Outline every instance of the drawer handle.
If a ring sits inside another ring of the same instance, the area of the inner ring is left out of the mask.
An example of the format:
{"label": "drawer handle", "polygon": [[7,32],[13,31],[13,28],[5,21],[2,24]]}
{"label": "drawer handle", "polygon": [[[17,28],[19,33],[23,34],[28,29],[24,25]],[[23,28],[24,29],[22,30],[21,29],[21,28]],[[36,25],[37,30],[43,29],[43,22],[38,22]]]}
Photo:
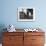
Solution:
{"label": "drawer handle", "polygon": [[13,38],[8,38],[11,40],[13,40]]}
{"label": "drawer handle", "polygon": [[33,39],[31,40],[35,40],[37,39]]}
{"label": "drawer handle", "polygon": [[11,38],[8,39],[13,40]]}

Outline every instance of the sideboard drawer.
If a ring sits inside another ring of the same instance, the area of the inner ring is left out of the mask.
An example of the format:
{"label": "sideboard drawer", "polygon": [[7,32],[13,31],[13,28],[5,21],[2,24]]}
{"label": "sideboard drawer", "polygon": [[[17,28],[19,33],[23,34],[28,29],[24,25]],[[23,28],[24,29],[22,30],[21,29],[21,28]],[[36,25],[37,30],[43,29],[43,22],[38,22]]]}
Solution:
{"label": "sideboard drawer", "polygon": [[43,34],[43,37],[45,33],[43,32],[26,32],[25,31],[24,36],[32,36],[30,35],[35,36],[42,36]]}
{"label": "sideboard drawer", "polygon": [[43,44],[44,42],[44,36],[32,36],[32,43],[35,44]]}
{"label": "sideboard drawer", "polygon": [[4,32],[3,35],[8,36],[23,36],[23,32]]}
{"label": "sideboard drawer", "polygon": [[18,32],[20,33],[14,32],[10,32],[6,33],[6,32],[2,34],[4,34],[3,37],[3,46],[23,46],[23,33]]}

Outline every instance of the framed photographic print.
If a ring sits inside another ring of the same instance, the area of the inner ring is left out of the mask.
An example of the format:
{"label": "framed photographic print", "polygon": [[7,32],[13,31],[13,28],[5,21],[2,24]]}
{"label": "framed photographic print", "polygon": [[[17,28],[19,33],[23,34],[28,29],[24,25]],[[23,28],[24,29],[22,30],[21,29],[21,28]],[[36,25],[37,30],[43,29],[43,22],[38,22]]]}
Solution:
{"label": "framed photographic print", "polygon": [[18,21],[35,21],[35,8],[29,7],[19,7],[18,10],[18,14],[17,12],[18,16]]}

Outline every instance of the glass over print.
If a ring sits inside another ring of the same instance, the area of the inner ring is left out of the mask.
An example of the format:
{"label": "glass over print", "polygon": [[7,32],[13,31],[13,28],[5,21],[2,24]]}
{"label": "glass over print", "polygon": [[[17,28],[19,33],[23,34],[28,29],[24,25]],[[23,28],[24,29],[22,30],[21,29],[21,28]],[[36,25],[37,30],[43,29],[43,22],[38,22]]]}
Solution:
{"label": "glass over print", "polygon": [[18,10],[18,21],[34,21],[35,19],[35,8],[27,7],[19,7]]}

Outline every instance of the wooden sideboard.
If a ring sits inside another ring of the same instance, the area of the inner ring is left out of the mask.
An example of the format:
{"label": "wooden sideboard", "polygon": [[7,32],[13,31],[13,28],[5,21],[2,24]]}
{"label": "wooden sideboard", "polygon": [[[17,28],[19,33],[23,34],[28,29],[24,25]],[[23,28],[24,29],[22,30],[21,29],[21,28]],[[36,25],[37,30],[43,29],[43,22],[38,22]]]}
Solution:
{"label": "wooden sideboard", "polygon": [[44,38],[45,39],[44,35],[45,37],[44,33],[45,34],[44,32],[3,32],[3,40],[2,45],[5,46],[44,46],[44,40],[45,42]]}

